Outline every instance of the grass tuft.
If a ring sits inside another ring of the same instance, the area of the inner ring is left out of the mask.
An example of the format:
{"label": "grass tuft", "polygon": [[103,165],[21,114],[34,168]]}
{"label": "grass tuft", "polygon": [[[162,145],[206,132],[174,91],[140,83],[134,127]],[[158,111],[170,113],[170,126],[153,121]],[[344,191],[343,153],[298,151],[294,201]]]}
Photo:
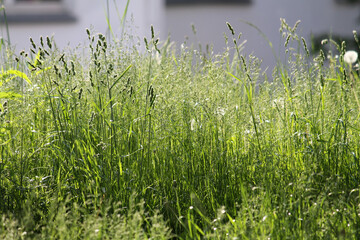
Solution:
{"label": "grass tuft", "polygon": [[145,51],[124,44],[126,36],[122,35],[122,41],[110,41],[103,35],[86,30],[89,42],[84,48],[88,53],[84,56],[75,51],[61,51],[49,37],[30,41],[30,51],[16,54],[2,48],[2,69],[0,77],[0,190],[1,200],[0,239],[128,239],[199,239],[203,238],[214,239],[286,239],[359,239],[360,227],[359,217],[360,147],[359,105],[358,96],[360,91],[358,70],[344,62],[345,44],[337,45],[337,49],[329,54],[320,51],[318,56],[311,55],[304,39],[296,34],[297,22],[292,28],[282,19],[280,32],[284,43],[284,61],[278,63],[271,78],[261,70],[261,61],[254,56],[242,54],[242,44],[231,25],[227,23],[232,41],[225,52],[218,54],[201,51],[185,44],[179,50],[168,42],[160,43],[152,26],[150,39],[145,39]]}

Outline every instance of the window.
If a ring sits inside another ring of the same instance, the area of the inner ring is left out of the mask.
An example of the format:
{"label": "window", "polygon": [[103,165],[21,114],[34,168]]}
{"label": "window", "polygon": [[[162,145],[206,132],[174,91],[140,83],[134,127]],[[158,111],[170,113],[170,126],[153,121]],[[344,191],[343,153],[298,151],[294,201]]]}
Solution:
{"label": "window", "polygon": [[360,0],[336,0],[337,3],[344,4],[353,4],[360,3]]}
{"label": "window", "polygon": [[183,4],[181,5],[188,4],[247,4],[251,3],[251,0],[166,0],[166,4],[169,5],[178,5]]}
{"label": "window", "polygon": [[[71,13],[69,5],[72,1],[64,0],[5,0],[4,3],[6,11],[7,19],[8,23],[22,23],[61,22],[71,22],[76,20],[74,16]],[[0,13],[2,21],[4,16]]]}
{"label": "window", "polygon": [[17,2],[58,2],[61,0],[14,0]]}

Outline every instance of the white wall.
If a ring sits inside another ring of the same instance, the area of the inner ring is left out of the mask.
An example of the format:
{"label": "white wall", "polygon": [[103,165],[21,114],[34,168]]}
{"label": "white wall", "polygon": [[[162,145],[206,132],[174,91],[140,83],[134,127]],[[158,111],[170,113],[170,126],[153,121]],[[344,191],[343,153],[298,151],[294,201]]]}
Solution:
{"label": "white wall", "polygon": [[[254,0],[248,5],[199,5],[165,6],[165,0],[131,0],[128,15],[128,32],[139,36],[141,42],[144,35],[150,36],[150,24],[154,25],[156,34],[164,41],[169,33],[171,33],[171,39],[182,44],[186,34],[192,42],[201,42],[203,46],[207,44],[213,44],[216,52],[222,51],[225,47],[223,33],[229,34],[225,21],[230,22],[237,33],[243,32],[242,40],[247,40],[245,47],[245,53],[253,53],[257,56],[264,59],[264,67],[274,65],[274,58],[268,44],[255,29],[240,21],[245,20],[259,27],[279,51],[280,37],[279,31],[280,23],[280,18],[285,18],[291,26],[298,20],[302,20],[299,29],[302,36],[309,40],[310,33],[327,33],[331,32],[351,36],[354,29],[359,29],[359,23],[355,19],[360,16],[359,5],[341,5],[332,0]],[[17,50],[28,49],[30,36],[38,42],[39,36],[54,36],[59,47],[64,47],[69,44],[73,47],[86,42],[87,37],[84,29],[91,27],[97,32],[106,33],[108,29],[106,19],[106,0],[67,0],[67,4],[77,19],[74,23],[63,23],[13,24],[9,24],[12,43],[17,45]],[[119,12],[114,8],[113,0],[109,0],[110,6],[110,22],[115,34],[121,34],[120,21],[127,0],[117,0]],[[192,22],[197,27],[197,38],[194,37],[191,28]],[[6,38],[5,26],[1,26],[1,34]]]}
{"label": "white wall", "polygon": [[[223,33],[230,35],[227,27],[225,23],[227,21],[231,23],[237,33],[243,32],[242,39],[248,40],[245,46],[245,53],[253,53],[264,60],[264,67],[274,65],[274,57],[266,41],[260,35],[257,30],[239,20],[247,21],[259,27],[264,34],[271,40],[278,54],[279,50],[280,38],[279,30],[280,26],[280,18],[285,18],[288,23],[292,26],[297,20],[301,20],[299,27],[299,33],[309,41],[311,33],[333,33],[351,36],[354,29],[358,29],[359,23],[355,19],[360,16],[359,5],[344,5],[338,4],[333,0],[252,0],[252,3],[248,5],[227,5],[222,6],[216,5],[209,6],[195,5],[172,6],[167,8],[166,13],[166,30],[172,33],[172,40],[183,42],[185,35],[190,36],[191,41],[200,41],[203,45],[208,44],[213,44],[216,52],[221,51],[225,48]],[[197,27],[197,39],[194,38],[191,28],[191,22]],[[284,51],[281,46],[280,51]]]}
{"label": "white wall", "polygon": [[[37,43],[40,36],[54,36],[56,42],[60,48],[68,46],[74,47],[81,43],[86,43],[87,36],[85,29],[88,28],[92,29],[96,32],[100,32],[104,34],[108,33],[108,25],[106,20],[107,6],[105,0],[77,0],[73,1],[67,1],[68,6],[73,14],[78,19],[74,22],[64,23],[9,23],[11,43],[15,45],[17,50],[28,49],[30,45],[29,38],[32,37]],[[131,34],[139,35],[150,34],[150,26],[152,22],[159,24],[163,19],[154,13],[161,10],[161,0],[134,0],[130,2],[127,18],[128,21],[127,26],[137,26],[126,30]],[[127,0],[116,1],[119,12],[117,12],[112,0],[109,0],[110,12],[110,23],[115,35],[121,35],[121,30],[120,23]],[[6,33],[5,28],[2,24],[0,34],[6,39]]]}

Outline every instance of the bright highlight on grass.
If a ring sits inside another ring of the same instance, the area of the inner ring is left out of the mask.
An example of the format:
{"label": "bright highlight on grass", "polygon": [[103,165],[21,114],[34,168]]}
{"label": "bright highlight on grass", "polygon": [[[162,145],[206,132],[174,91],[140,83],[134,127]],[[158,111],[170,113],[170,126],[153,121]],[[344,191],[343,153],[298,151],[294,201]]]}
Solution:
{"label": "bright highlight on grass", "polygon": [[0,239],[360,239],[360,225],[359,191],[360,173],[359,75],[357,70],[344,64],[356,64],[358,55],[356,51],[347,51],[345,43],[337,44],[329,39],[322,44],[334,44],[335,51],[314,55],[305,39],[297,34],[298,22],[292,27],[282,18],[280,32],[287,61],[281,62],[279,58],[271,76],[266,75],[261,67],[261,59],[242,53],[243,41],[228,22],[230,42],[226,51],[219,54],[204,52],[184,43],[179,51],[172,42],[156,39],[156,29],[151,28],[151,39],[144,39],[145,49],[138,49],[138,45],[129,46],[134,37],[123,34],[121,39],[109,41],[105,36],[86,30],[88,44],[84,49],[65,52],[57,48],[51,39],[31,40],[29,52],[14,53],[4,50],[1,55],[0,94]]}

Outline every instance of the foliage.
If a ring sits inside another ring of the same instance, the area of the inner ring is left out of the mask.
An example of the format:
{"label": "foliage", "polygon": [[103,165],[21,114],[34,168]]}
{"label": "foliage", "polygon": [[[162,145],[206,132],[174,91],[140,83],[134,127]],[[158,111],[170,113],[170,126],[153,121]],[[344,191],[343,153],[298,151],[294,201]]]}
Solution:
{"label": "foliage", "polygon": [[229,23],[231,45],[221,54],[204,53],[184,43],[179,51],[168,41],[160,44],[152,28],[151,39],[145,39],[146,52],[140,51],[124,39],[110,43],[102,34],[95,35],[87,30],[89,40],[88,53],[82,55],[75,51],[63,52],[48,38],[40,38],[39,43],[32,41],[30,52],[17,55],[7,52],[3,56],[1,93],[13,93],[14,97],[2,95],[0,121],[0,187],[1,203],[0,238],[5,239],[74,239],[155,238],[208,239],[265,239],[339,238],[358,239],[360,230],[359,191],[360,170],[359,159],[359,77],[355,67],[344,62],[342,57],[346,50],[344,43],[336,46],[339,56],[331,55],[327,59],[322,51],[313,59],[303,38],[297,35],[296,26],[291,27],[282,19],[281,32],[285,48],[286,62],[278,62],[271,79],[261,71],[261,61],[255,57],[242,54],[240,40]]}

